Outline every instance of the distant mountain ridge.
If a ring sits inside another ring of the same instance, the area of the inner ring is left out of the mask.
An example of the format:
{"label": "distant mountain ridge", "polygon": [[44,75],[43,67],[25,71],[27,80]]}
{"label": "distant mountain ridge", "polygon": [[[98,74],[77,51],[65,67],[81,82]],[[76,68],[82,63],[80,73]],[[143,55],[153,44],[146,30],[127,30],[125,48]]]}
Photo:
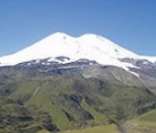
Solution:
{"label": "distant mountain ridge", "polygon": [[79,37],[73,37],[66,34],[65,33],[57,32],[26,48],[13,54],[6,56],[0,57],[0,66],[16,65],[17,64],[34,60],[37,60],[49,58],[50,60],[54,60],[58,57],[63,56],[68,58],[68,60],[62,62],[62,63],[66,63],[75,61],[80,59],[84,59],[93,60],[100,64],[105,65],[111,65],[121,67],[125,69],[129,67],[135,67],[134,64],[129,63],[127,62],[123,62],[119,59],[127,58],[139,60],[146,60],[150,62],[156,62],[156,57],[144,56],[139,55],[124,48],[104,37],[94,34],[85,34]]}

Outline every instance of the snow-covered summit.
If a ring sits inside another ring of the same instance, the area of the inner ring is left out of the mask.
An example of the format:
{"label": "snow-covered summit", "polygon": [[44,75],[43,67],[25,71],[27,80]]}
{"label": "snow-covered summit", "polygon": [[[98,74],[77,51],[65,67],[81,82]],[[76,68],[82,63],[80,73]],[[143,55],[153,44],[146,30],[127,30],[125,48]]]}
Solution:
{"label": "snow-covered summit", "polygon": [[[25,62],[33,60],[48,58],[53,58],[57,57],[62,56],[70,58],[70,61],[74,61],[80,59],[85,59],[94,60],[98,63],[104,65],[113,65],[124,68],[127,68],[127,66],[131,66],[131,64],[125,63],[120,61],[119,58],[143,58],[143,57],[136,54],[114,43],[108,39],[98,35],[94,34],[85,34],[79,37],[73,37],[64,33],[59,32],[51,35],[32,45],[18,52],[11,55],[1,57],[0,60],[0,64],[1,66],[10,65],[15,65],[19,63]],[[152,58],[152,61],[156,61],[156,58]],[[151,58],[149,57],[145,57],[145,58],[150,60]]]}

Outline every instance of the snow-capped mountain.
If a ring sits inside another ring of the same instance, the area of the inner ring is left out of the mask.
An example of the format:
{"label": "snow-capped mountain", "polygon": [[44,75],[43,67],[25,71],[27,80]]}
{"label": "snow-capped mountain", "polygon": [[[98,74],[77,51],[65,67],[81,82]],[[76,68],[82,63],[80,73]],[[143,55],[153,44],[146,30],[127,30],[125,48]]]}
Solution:
{"label": "snow-capped mountain", "polygon": [[143,59],[147,60],[151,62],[155,62],[156,61],[156,57],[153,57],[141,56],[124,48],[101,36],[93,34],[85,34],[79,37],[73,37],[68,35],[64,33],[58,33],[60,32],[53,34],[42,40],[16,53],[6,56],[1,57],[0,60],[0,66],[2,66],[15,65],[23,62],[27,62],[32,60],[36,60],[45,59],[49,58],[49,61],[56,60],[56,57],[61,57],[59,56],[68,57],[68,60],[66,60],[59,63],[66,63],[75,61],[80,59],[84,59],[93,60],[100,64],[105,65],[111,65],[121,67],[125,69],[129,67],[136,67],[132,63],[120,61],[124,58],[137,59]]}

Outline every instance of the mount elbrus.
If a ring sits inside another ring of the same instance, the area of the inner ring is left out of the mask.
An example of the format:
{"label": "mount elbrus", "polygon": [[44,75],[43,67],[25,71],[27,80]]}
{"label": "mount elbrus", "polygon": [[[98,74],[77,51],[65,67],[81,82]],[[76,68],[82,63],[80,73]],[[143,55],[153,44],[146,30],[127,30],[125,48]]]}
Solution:
{"label": "mount elbrus", "polygon": [[124,122],[139,116],[156,108],[156,57],[145,56],[139,55],[124,48],[101,36],[93,34],[86,34],[79,37],[72,37],[64,33],[56,33],[36,43],[31,46],[11,55],[1,57],[0,60],[0,132],[5,133],[38,133],[42,131],[49,132],[60,132],[71,129],[96,125],[109,124],[114,124],[117,126]]}

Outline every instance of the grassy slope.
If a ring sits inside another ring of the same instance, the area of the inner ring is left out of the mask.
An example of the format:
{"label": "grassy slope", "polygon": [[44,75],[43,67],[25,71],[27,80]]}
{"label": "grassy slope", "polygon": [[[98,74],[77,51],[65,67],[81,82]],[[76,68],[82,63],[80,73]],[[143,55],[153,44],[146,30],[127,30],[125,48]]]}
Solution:
{"label": "grassy slope", "polygon": [[[115,80],[114,76],[110,76],[106,75],[107,79],[103,76],[104,72],[99,76],[92,78],[87,79],[80,76],[67,76],[67,77],[63,75],[59,76],[52,76],[44,75],[43,77],[39,75],[32,77],[26,77],[22,72],[20,78],[15,78],[17,75],[13,77],[12,81],[8,80],[12,83],[10,87],[6,81],[3,83],[7,84],[6,88],[7,92],[9,92],[7,89],[12,87],[15,83],[15,90],[9,94],[9,97],[15,100],[21,100],[28,109],[32,107],[39,109],[44,112],[47,112],[51,117],[54,124],[56,124],[59,129],[64,130],[68,129],[88,127],[88,120],[84,111],[88,112],[94,117],[89,122],[89,126],[96,125],[101,125],[109,119],[125,119],[130,118],[136,115],[136,110],[139,105],[144,105],[144,103],[149,103],[155,101],[155,97],[143,88],[139,86],[137,88],[137,82],[135,86],[130,86],[126,83],[122,84],[122,79],[115,74]],[[118,131],[111,125],[103,126],[91,128],[84,129],[76,131],[71,131],[71,133],[84,133],[98,133],[102,132],[103,133],[112,133]],[[133,122],[138,125],[142,123],[147,125],[151,123],[150,121],[141,120],[141,118],[133,121],[131,125],[133,126]],[[65,111],[75,119],[71,122],[67,117],[64,111]],[[83,101],[77,101],[80,95]],[[43,130],[41,132],[45,133],[47,131]],[[81,125],[72,125],[78,123]],[[111,80],[111,83],[107,82]],[[38,124],[38,120],[37,122],[34,124]],[[4,89],[3,85],[1,88]],[[128,77],[127,75],[123,77]]]}
{"label": "grassy slope", "polygon": [[[124,124],[123,126],[127,131],[127,133],[156,133],[156,110],[155,110],[148,112],[139,117],[138,117],[135,119],[129,121]],[[89,128],[83,129],[73,130],[62,132],[63,133],[117,133],[119,132],[116,126],[114,125],[106,125],[104,126],[91,127]]]}
{"label": "grassy slope", "polygon": [[103,114],[98,112],[93,108],[88,105],[84,99],[81,103],[81,106],[87,111],[91,113],[94,117],[94,123],[92,124],[98,124],[104,122],[108,120],[107,117]]}
{"label": "grassy slope", "polygon": [[63,133],[118,133],[118,131],[115,125],[108,125],[104,126],[100,126],[88,128],[84,129],[74,130],[62,132]]}
{"label": "grassy slope", "polygon": [[[69,128],[70,123],[69,122],[64,114],[59,107],[59,105],[53,104],[52,101],[52,96],[59,95],[57,94],[59,89],[60,88],[54,88],[52,92],[51,91],[51,86],[56,86],[56,85],[59,80],[58,78],[57,80],[52,82],[52,80],[50,81],[41,81],[41,82],[37,80],[31,81],[24,81],[24,82],[19,84],[18,89],[14,95],[12,96],[15,97],[16,95],[18,99],[20,95],[23,100],[24,95],[26,95],[30,96],[30,98],[27,102],[26,104],[28,107],[31,106],[36,106],[42,110],[43,110],[47,112],[51,115],[54,122],[55,123],[57,124],[59,128]],[[63,89],[64,91],[67,89]],[[35,90],[38,89],[37,91]],[[52,83],[49,83],[50,82]],[[43,88],[45,89],[42,89]]]}
{"label": "grassy slope", "polygon": [[126,127],[124,128],[127,128],[128,133],[133,133],[131,132],[136,133],[156,133],[156,110],[154,110],[149,112],[148,112],[139,117],[137,117],[137,118],[127,122],[126,123],[124,126]]}
{"label": "grassy slope", "polygon": [[[95,105],[89,105],[84,98],[81,102],[81,107],[88,112],[90,112],[94,117],[94,121],[90,121],[91,125],[94,124],[99,124],[104,123],[107,118],[104,113],[96,110],[94,109],[98,107],[101,110],[109,109],[109,111],[107,115],[111,114],[112,115],[108,117],[115,117],[119,115],[117,114],[121,114],[124,115],[119,117],[123,117],[132,115],[133,114],[133,110],[134,108],[130,106],[132,105],[133,107],[133,100],[137,99],[140,97],[145,98],[149,97],[148,96],[145,91],[134,88],[128,87],[125,89],[123,85],[119,88],[115,86],[108,86],[108,90],[106,85],[98,91],[99,85],[98,81],[94,80],[76,79],[72,78],[54,77],[56,78],[50,77],[50,78],[24,81],[19,83],[18,82],[18,87],[11,97],[21,99],[25,99],[26,95],[30,97],[26,104],[29,107],[34,105],[41,109],[42,110],[48,112],[52,117],[53,122],[61,129],[68,129],[72,128],[72,124],[67,118],[62,110],[64,108],[61,104],[63,103],[57,103],[57,97],[61,94],[65,95],[68,94],[69,96],[73,94],[76,94],[75,89],[74,91],[73,86],[76,82],[76,87],[79,86],[79,88],[83,90],[82,94],[90,97],[94,100],[98,100],[100,101],[100,103],[97,101]],[[77,115],[78,118],[78,113],[70,112],[67,107],[67,109],[73,116]],[[118,110],[116,106],[120,107],[123,110]],[[72,101],[68,101],[66,102],[70,102]],[[98,92],[101,91],[101,93]],[[71,108],[71,106],[68,107]],[[114,111],[116,110],[117,112]]]}

